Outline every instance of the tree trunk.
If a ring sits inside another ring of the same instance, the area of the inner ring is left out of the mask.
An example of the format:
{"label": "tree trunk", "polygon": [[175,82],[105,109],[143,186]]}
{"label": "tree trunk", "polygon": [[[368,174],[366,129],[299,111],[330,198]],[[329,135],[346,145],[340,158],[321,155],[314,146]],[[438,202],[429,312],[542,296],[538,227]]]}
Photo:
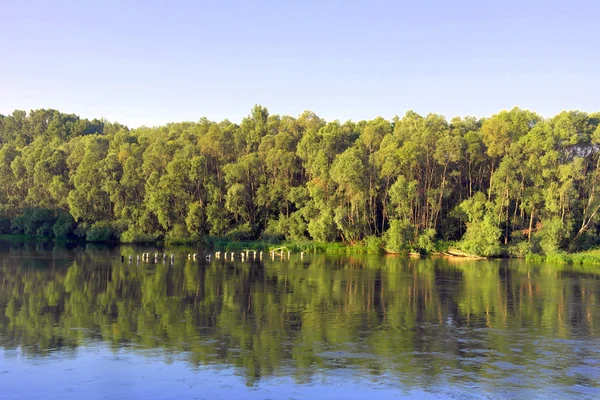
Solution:
{"label": "tree trunk", "polygon": [[528,234],[528,242],[532,241],[531,240],[532,226],[533,225],[534,213],[535,208],[532,205],[532,208],[530,218]]}

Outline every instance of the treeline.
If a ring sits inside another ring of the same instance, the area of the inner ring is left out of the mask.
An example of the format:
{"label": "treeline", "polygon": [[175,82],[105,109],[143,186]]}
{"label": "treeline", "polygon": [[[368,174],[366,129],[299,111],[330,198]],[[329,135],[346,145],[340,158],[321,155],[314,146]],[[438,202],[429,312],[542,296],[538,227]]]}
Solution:
{"label": "treeline", "polygon": [[390,121],[380,118],[368,121],[327,122],[308,110],[296,118],[269,114],[266,108],[257,105],[241,123],[207,121],[174,123],[159,127],[130,129],[120,124],[97,120],[91,121],[53,110],[19,111],[0,117],[0,232],[61,237],[77,236],[91,241],[118,240],[125,242],[162,240],[173,241],[223,237],[233,240],[298,240],[364,242],[396,252],[433,250],[437,241],[456,241],[464,251],[482,255],[545,253],[583,249],[597,245],[600,204],[600,113],[563,112],[547,120],[532,112],[516,108],[482,119],[469,117],[450,120],[434,113],[423,117],[411,111]]}

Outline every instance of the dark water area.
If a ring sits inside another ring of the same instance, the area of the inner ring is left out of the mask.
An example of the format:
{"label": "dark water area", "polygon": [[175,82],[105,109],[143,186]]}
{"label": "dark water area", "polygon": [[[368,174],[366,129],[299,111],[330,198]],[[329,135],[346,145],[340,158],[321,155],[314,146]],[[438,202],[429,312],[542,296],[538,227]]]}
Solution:
{"label": "dark water area", "polygon": [[[197,260],[187,260],[188,248],[155,249],[126,247],[74,246],[34,243],[0,242],[0,395],[7,399],[230,399],[306,399],[417,398],[490,399],[553,398],[600,399],[600,268],[504,261],[457,261],[370,256],[291,255],[291,259],[205,259],[201,250]],[[136,263],[135,254],[159,252],[176,253],[175,261]]]}

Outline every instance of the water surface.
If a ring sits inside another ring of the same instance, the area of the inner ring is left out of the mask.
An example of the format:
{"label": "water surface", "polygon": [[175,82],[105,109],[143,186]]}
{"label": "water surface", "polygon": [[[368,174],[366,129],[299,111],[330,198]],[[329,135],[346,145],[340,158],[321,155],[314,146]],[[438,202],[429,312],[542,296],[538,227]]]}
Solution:
{"label": "water surface", "polygon": [[202,252],[196,261],[187,259],[188,249],[166,249],[178,255],[174,262],[160,260],[156,263],[121,262],[120,256],[165,250],[148,248],[61,247],[50,244],[0,243],[0,388],[3,398],[19,399],[240,398],[262,399],[339,398],[449,398],[472,399],[505,398],[600,398],[600,269],[509,261],[480,261],[452,262],[442,259],[413,259],[371,256],[292,255],[290,259],[205,260]]}

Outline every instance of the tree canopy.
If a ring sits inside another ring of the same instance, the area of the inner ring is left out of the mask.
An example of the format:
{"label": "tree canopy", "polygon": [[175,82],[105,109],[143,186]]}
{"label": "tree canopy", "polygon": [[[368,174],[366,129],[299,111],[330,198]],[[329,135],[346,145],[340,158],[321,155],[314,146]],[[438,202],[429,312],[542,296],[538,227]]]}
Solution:
{"label": "tree canopy", "polygon": [[308,110],[296,117],[269,114],[267,108],[257,105],[239,125],[228,120],[171,123],[164,126],[132,128],[102,120],[89,120],[51,110],[16,111],[0,118],[0,232],[64,237],[77,236],[91,240],[134,241],[196,239],[212,236],[246,239],[271,238],[355,243],[381,236],[388,251],[428,250],[432,240],[456,241],[466,250],[486,255],[541,253],[588,248],[600,244],[600,115],[568,110],[547,119],[533,112],[516,108],[481,119],[471,117],[447,119],[437,114],[420,115],[412,111],[389,121],[380,117],[367,121],[327,122]]}

